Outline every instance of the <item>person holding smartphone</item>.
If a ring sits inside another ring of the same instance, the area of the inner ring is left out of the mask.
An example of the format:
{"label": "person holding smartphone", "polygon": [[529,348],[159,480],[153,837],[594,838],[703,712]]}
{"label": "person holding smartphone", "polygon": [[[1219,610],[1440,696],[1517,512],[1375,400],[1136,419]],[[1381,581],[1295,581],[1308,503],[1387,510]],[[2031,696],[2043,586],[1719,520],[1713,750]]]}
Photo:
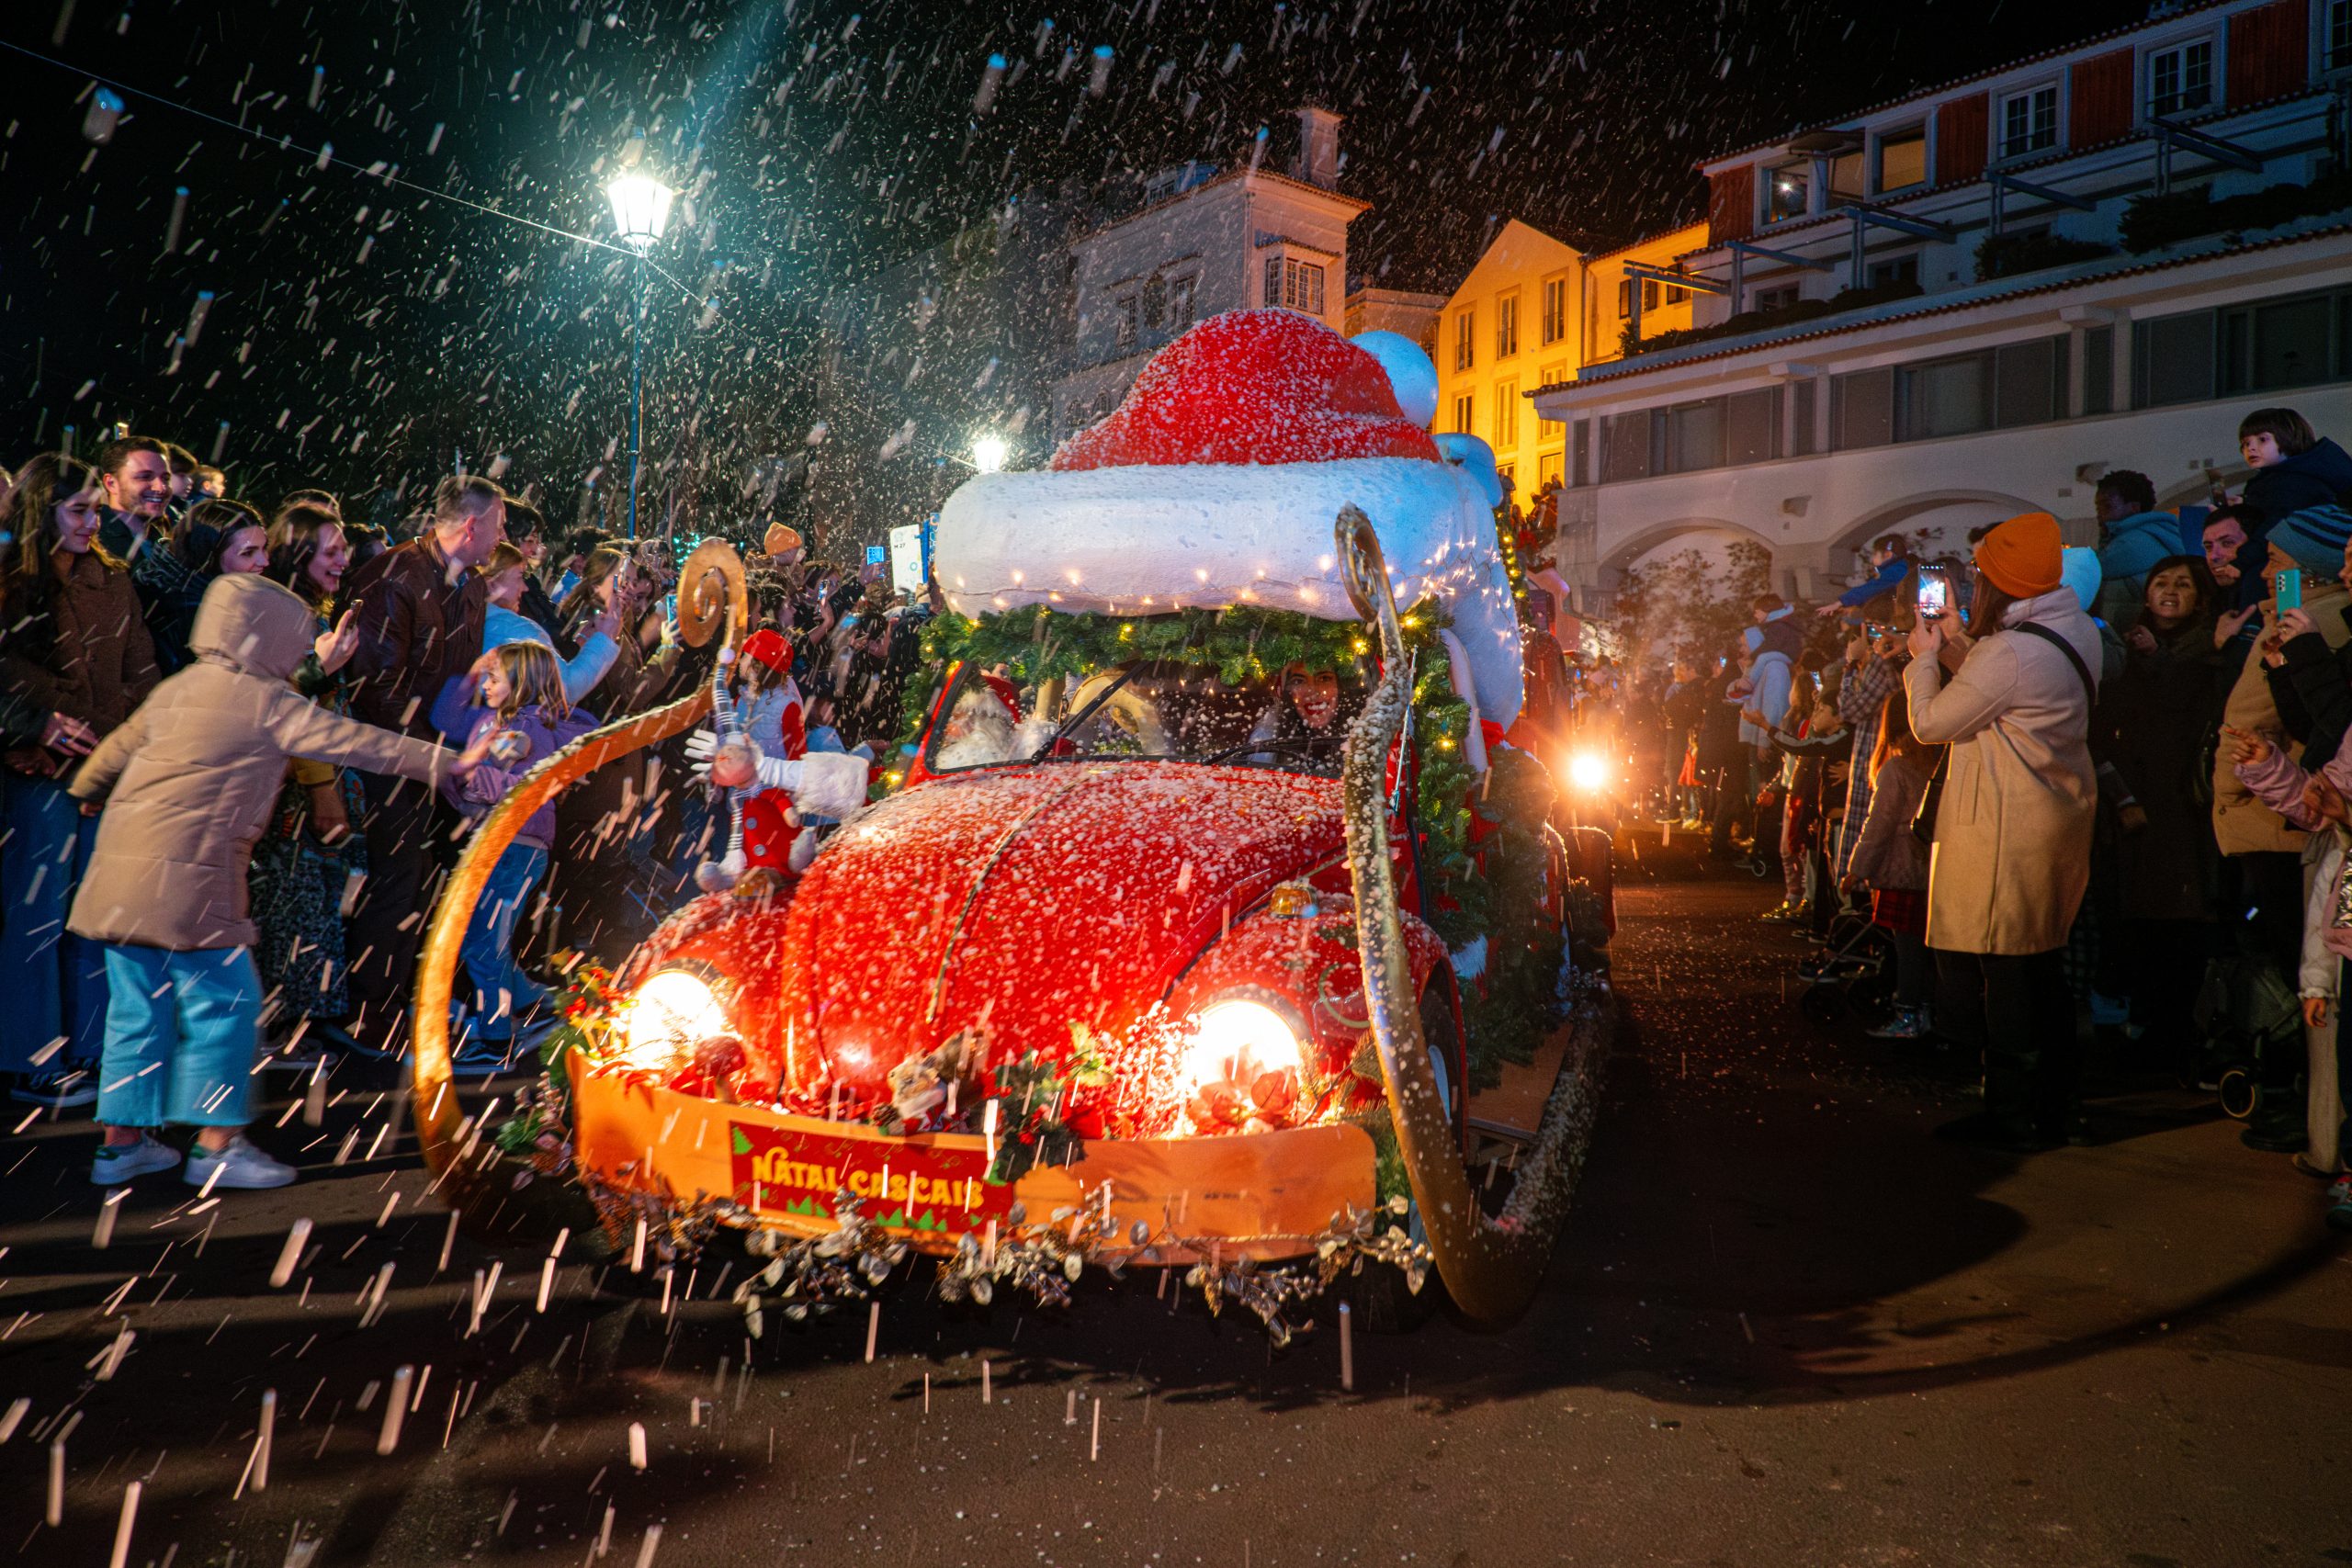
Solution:
{"label": "person holding smartphone", "polygon": [[[2344,614],[2352,603],[2340,581],[2352,533],[2352,513],[2330,502],[2277,517],[2261,545],[2264,598],[2222,709],[2223,725],[2241,732],[2272,737],[2285,742],[2290,760],[2314,770],[2333,753],[2327,704],[2316,710],[2301,701],[2286,665],[2286,644],[2303,633],[2315,633],[2326,650],[2343,647],[2352,637]],[[2211,817],[2225,874],[2223,916],[2248,934],[2264,961],[2292,989],[2301,961],[2303,897],[2324,847],[2267,803],[2239,775],[2224,747],[2215,758]],[[2294,1081],[2301,1065],[2277,1052],[2265,1060],[2262,1102],[2241,1135],[2248,1147],[2292,1155],[2308,1143],[2302,1100]]]}
{"label": "person holding smartphone", "polygon": [[2061,964],[2068,934],[2087,886],[2097,788],[2087,739],[2101,650],[2098,630],[2063,579],[2061,526],[2048,513],[2030,513],[1997,525],[1978,543],[1965,632],[1948,600],[1924,585],[1903,680],[1917,739],[1950,747],[1930,852],[1927,942],[1938,953],[1944,1027],[1961,1040],[1981,1042],[1984,1062],[1984,1111],[1939,1129],[1939,1135],[2021,1154],[2063,1144],[2075,1129],[2080,1068],[2073,1005]]}

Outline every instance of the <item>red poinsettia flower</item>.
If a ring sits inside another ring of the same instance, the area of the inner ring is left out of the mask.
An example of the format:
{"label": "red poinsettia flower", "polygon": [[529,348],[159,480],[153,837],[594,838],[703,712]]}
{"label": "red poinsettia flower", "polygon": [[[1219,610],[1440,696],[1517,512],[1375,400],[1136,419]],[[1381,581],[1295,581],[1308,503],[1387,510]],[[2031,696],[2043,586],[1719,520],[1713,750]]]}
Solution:
{"label": "red poinsettia flower", "polygon": [[1259,1075],[1250,1086],[1250,1094],[1259,1118],[1275,1126],[1287,1124],[1297,1111],[1298,1084],[1295,1068],[1283,1068]]}

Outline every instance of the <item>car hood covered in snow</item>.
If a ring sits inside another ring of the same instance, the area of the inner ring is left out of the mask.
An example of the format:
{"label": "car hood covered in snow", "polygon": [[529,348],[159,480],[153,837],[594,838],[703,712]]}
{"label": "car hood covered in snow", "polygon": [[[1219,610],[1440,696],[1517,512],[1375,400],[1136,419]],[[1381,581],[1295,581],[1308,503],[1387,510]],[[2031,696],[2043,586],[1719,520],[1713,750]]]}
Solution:
{"label": "car hood covered in snow", "polygon": [[889,1067],[967,1032],[981,1039],[989,1063],[1068,1051],[1073,1024],[1117,1032],[1159,1002],[1203,950],[1276,885],[1330,863],[1343,848],[1338,782],[1272,771],[1162,762],[1086,762],[994,769],[933,780],[880,803],[838,832],[786,897],[762,903],[716,897],[663,930],[629,967],[635,976],[680,958],[707,961],[730,982],[735,1025],[754,1057],[774,1060],[786,1099],[842,1093],[845,1113],[885,1099]]}

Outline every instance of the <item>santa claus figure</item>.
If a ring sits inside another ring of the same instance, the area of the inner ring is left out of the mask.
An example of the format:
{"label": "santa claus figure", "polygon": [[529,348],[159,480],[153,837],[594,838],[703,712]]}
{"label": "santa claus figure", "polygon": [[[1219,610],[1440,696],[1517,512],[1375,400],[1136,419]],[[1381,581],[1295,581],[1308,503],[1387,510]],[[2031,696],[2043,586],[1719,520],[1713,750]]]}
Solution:
{"label": "santa claus figure", "polygon": [[1013,760],[1019,748],[1019,705],[1016,691],[1006,678],[993,674],[982,675],[982,684],[965,692],[948,716],[931,765],[935,773],[1005,762]]}

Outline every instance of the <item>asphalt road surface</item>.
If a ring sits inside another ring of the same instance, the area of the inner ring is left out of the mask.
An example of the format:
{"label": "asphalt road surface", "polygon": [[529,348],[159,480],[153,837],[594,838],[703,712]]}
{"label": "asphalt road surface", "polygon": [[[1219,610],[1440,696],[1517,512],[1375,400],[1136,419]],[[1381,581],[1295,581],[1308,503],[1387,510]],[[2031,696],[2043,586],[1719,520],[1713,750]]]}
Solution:
{"label": "asphalt road surface", "polygon": [[[140,1486],[126,1564],[426,1564],[508,1560],[610,1563],[912,1564],[2118,1564],[2130,1568],[2352,1561],[2352,1270],[2318,1218],[2318,1188],[2278,1156],[2248,1153],[2200,1097],[2109,1075],[2096,1144],[2021,1161],[1931,1142],[1928,1128],[1967,1109],[1964,1063],[1811,1027],[1783,997],[1796,939],[1753,920],[1772,897],[1760,883],[1702,877],[1653,840],[1622,888],[1617,970],[1625,1014],[1584,1186],[1541,1297],[1509,1331],[1478,1335],[1443,1318],[1408,1337],[1355,1336],[1356,1389],[1342,1392],[1331,1325],[1277,1352],[1251,1322],[1159,1296],[1158,1273],[1086,1284],[1070,1312],[949,1309],[904,1286],[885,1300],[870,1365],[864,1312],[801,1329],[774,1321],[756,1348],[707,1279],[669,1310],[574,1237],[537,1311],[546,1242],[451,1249],[413,1151],[367,1088],[347,1089],[322,1126],[265,1133],[281,1153],[309,1145],[300,1185],[200,1208],[175,1179],[147,1179],[121,1204],[101,1251],[87,1122],[35,1122],[0,1149],[1,1411],[0,1545],[42,1565],[109,1562],[130,1483]],[[314,1222],[308,1287],[266,1282],[288,1225]],[[246,1474],[265,1390],[278,1400],[266,1491]],[[377,1452],[397,1367],[416,1370],[393,1452]],[[469,1297],[494,1260],[502,1274],[475,1333]],[[43,1522],[62,1451],[62,1524]],[[631,1467],[631,1424],[643,1427],[646,1468]]]}

